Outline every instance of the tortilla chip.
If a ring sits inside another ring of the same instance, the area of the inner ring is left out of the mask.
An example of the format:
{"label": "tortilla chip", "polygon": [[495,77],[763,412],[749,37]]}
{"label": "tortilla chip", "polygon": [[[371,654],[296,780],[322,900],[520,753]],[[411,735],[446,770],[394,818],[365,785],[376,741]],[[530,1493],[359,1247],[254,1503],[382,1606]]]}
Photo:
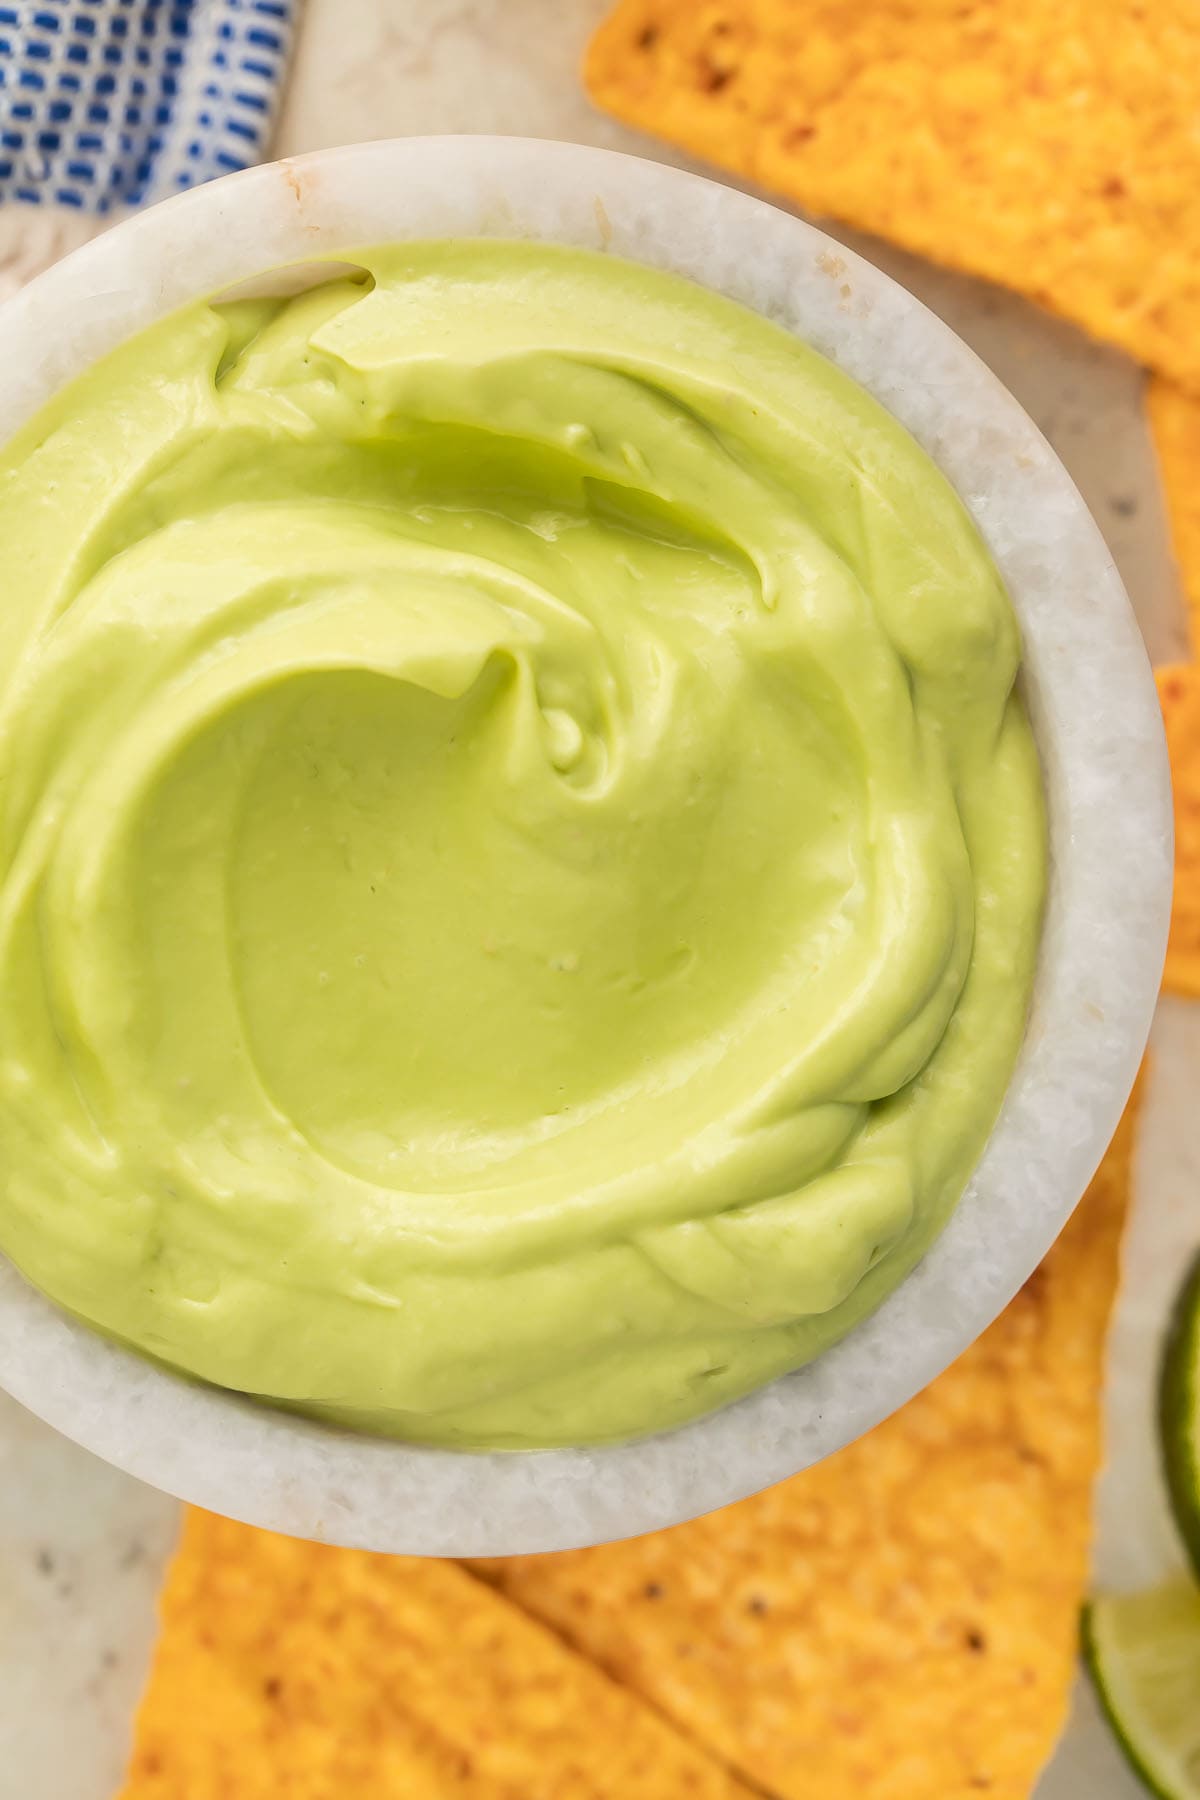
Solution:
{"label": "tortilla chip", "polygon": [[1200,648],[1200,402],[1166,380],[1152,379],[1147,390],[1147,412],[1158,457],[1173,544],[1187,602],[1193,648]]}
{"label": "tortilla chip", "polygon": [[1163,981],[1164,989],[1187,997],[1200,997],[1200,664],[1166,666],[1156,672],[1164,715],[1174,790],[1175,842],[1175,881],[1170,932]]}
{"label": "tortilla chip", "polygon": [[192,1511],[165,1590],[161,1639],[137,1726],[136,1747],[124,1800],[441,1800],[453,1795],[472,1800],[659,1800],[753,1800],[742,1785],[627,1693],[463,1569],[445,1562],[380,1557],[301,1543]]}
{"label": "tortilla chip", "polygon": [[810,208],[879,234],[933,259],[1015,288],[1185,384],[1200,387],[1200,9],[1184,0],[915,0],[622,0],[590,46],[585,77],[594,100],[618,116]]}
{"label": "tortilla chip", "polygon": [[478,1565],[490,1580],[757,1785],[793,1800],[1026,1800],[1063,1722],[1075,1667],[1078,1611],[1087,1583],[1091,1485],[1100,1457],[1100,1393],[1106,1321],[1117,1281],[1119,1240],[1130,1183],[1133,1102],[1089,1193],[1044,1264],[991,1329],[937,1382],[876,1431],[822,1465],[748,1502],[663,1534],[586,1551]]}

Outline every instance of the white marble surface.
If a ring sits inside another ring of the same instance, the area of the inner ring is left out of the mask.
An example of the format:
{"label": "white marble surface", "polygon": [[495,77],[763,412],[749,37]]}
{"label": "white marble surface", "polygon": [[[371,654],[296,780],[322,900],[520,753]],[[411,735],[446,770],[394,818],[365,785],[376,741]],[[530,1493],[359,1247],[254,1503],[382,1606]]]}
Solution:
{"label": "white marble surface", "polygon": [[[140,1682],[159,1567],[174,1528],[174,1507],[0,1402],[0,1800],[108,1800],[124,1752],[129,1700]],[[435,130],[517,131],[666,154],[592,113],[573,80],[580,49],[605,0],[348,0],[308,0],[309,13],[278,144],[286,152],[354,139]],[[1010,297],[920,265],[881,246],[864,245],[867,254],[898,275],[973,344],[1029,409],[1066,461],[1107,534],[1154,657],[1161,660],[1183,647],[1183,623],[1139,401],[1141,375],[1131,365]],[[1200,1058],[1200,1028],[1188,1007],[1169,1002],[1160,1016],[1148,1128],[1143,1137],[1126,1291],[1114,1340],[1110,1469],[1101,1492],[1099,1565],[1108,1580],[1150,1573],[1174,1554],[1146,1438],[1146,1390],[1158,1326],[1157,1293],[1172,1256],[1158,1248],[1200,1192],[1200,1126],[1190,1099]],[[1039,1800],[1131,1800],[1135,1793],[1084,1695],[1064,1744],[1039,1789]]]}
{"label": "white marble surface", "polygon": [[0,1394],[0,1795],[5,1800],[109,1800],[122,1775],[129,1721],[138,1697],[154,1630],[154,1600],[177,1524],[174,1504],[77,1449]]}

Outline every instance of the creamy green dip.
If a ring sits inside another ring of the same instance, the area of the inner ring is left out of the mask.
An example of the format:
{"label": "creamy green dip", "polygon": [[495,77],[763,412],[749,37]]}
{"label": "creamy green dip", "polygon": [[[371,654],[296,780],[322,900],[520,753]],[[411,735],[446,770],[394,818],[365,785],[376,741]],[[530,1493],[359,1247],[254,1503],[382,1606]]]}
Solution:
{"label": "creamy green dip", "polygon": [[966,511],[927,457],[878,405],[809,348],[763,320],[688,283],[614,259],[498,241],[394,246],[362,255],[364,274],[288,300],[194,305],[140,334],[65,390],[0,454],[0,1246],[41,1290],[103,1331],[207,1380],[386,1433],[480,1447],[592,1442],[677,1424],[810,1359],[879,1303],[945,1224],[992,1127],[1023,1036],[1045,878],[1040,768],[1015,684],[1020,640],[1008,598]]}

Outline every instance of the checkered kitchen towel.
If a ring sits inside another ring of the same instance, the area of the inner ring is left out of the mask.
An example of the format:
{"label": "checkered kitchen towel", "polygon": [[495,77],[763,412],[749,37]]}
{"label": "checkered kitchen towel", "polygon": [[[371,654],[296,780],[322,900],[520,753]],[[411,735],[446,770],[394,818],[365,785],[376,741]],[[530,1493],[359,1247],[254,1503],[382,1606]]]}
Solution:
{"label": "checkered kitchen towel", "polygon": [[26,206],[65,209],[94,218],[157,200],[223,173],[253,164],[265,154],[301,0],[0,0],[0,208]]}

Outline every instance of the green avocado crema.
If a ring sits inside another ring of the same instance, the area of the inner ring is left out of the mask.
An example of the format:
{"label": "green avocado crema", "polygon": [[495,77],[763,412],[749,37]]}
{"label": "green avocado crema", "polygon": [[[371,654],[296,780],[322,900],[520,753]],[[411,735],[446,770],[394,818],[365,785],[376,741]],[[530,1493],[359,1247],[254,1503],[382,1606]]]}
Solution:
{"label": "green avocado crema", "polygon": [[948,1218],[994,1123],[1023,1033],[1037,950],[1046,852],[1040,768],[1015,681],[1019,633],[1001,581],[962,503],[906,432],[852,381],[779,327],[679,278],[587,253],[493,240],[392,246],[361,254],[362,271],[293,298],[193,304],[139,334],[63,391],[0,454],[0,1248],[61,1307],[180,1371],[374,1432],[467,1446],[521,1447],[615,1440],[684,1422],[808,1360],[862,1319],[912,1267]]}

